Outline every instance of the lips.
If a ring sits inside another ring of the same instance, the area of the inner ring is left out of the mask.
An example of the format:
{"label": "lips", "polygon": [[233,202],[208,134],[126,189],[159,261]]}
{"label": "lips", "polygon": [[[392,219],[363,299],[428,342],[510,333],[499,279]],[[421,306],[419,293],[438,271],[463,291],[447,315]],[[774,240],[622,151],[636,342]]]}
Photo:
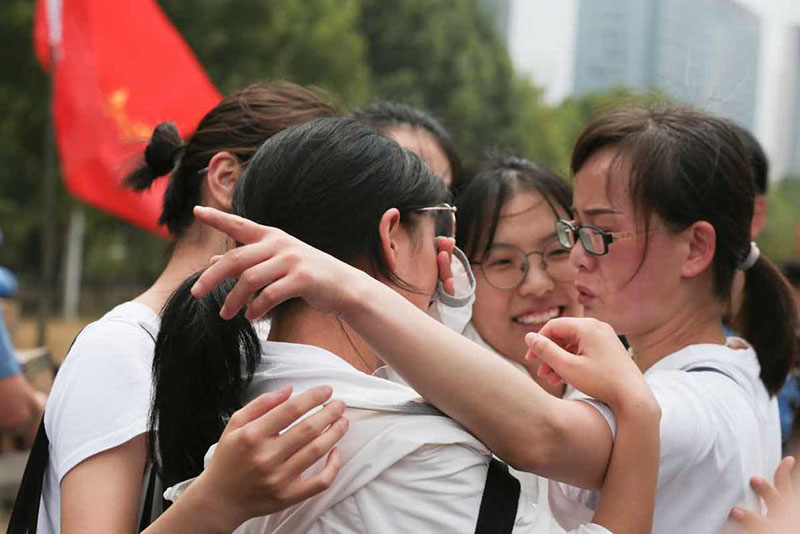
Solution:
{"label": "lips", "polygon": [[526,312],[517,316],[513,317],[512,321],[526,329],[533,330],[537,330],[543,326],[548,321],[563,315],[565,307],[561,306],[554,306],[549,308]]}
{"label": "lips", "polygon": [[585,286],[581,284],[576,284],[575,286],[578,292],[578,299],[579,303],[585,306],[591,302],[595,298],[595,294],[591,290]]}

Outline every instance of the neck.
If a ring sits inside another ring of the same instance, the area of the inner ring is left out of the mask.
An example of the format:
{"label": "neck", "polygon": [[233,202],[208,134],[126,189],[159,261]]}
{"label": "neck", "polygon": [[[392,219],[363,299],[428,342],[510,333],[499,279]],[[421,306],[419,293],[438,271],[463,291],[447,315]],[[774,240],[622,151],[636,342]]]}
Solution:
{"label": "neck", "polygon": [[222,254],[232,247],[233,243],[226,235],[218,231],[194,222],[185,235],[178,239],[166,267],[152,286],[134,300],[146,305],[158,314],[169,297],[185,279],[196,272],[209,266],[210,258],[215,255]]}
{"label": "neck", "polygon": [[626,335],[632,351],[634,359],[641,371],[644,372],[663,358],[689,345],[704,343],[721,344],[725,343],[721,320],[721,306],[717,303],[692,306],[683,306],[677,313],[669,314],[669,318],[654,328],[640,333]]}
{"label": "neck", "polygon": [[371,374],[384,363],[369,347],[347,324],[334,315],[321,313],[299,301],[286,303],[279,313],[273,315],[269,339],[275,341],[312,345],[329,351],[364,373]]}

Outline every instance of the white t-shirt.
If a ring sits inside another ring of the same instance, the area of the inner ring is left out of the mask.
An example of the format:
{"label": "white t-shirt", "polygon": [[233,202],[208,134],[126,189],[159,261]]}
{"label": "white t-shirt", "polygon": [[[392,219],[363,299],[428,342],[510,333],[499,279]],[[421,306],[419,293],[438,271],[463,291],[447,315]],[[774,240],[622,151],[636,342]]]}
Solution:
{"label": "white t-shirt", "polygon": [[[660,468],[653,529],[654,534],[672,534],[680,532],[703,534],[736,531],[728,519],[731,508],[736,505],[757,510],[757,501],[749,485],[750,477],[759,475],[770,479],[780,460],[780,432],[776,399],[770,397],[759,377],[760,367],[754,350],[739,339],[729,338],[728,346],[709,344],[691,345],[662,359],[650,368],[644,375],[659,402],[662,412],[660,428]],[[563,526],[569,528],[591,516],[598,494],[551,481],[549,494],[551,509]],[[689,368],[713,367],[729,375],[712,372],[686,372]]]}
{"label": "white t-shirt", "polygon": [[[343,466],[329,489],[316,496],[270,516],[251,519],[236,530],[237,534],[270,533],[274,534],[379,532],[383,534],[470,533],[475,529],[491,454],[482,443],[456,423],[422,401],[414,390],[397,383],[361,373],[332,353],[313,346],[264,341],[262,358],[248,392],[249,398],[292,384],[296,394],[325,383],[334,387],[334,397],[346,402],[350,428],[338,445],[342,454]],[[536,505],[520,497],[513,533],[550,534],[550,530],[539,528],[542,519]],[[576,532],[583,534],[609,533],[604,527],[592,524],[583,526]],[[167,490],[165,498],[176,500],[190,480]],[[316,472],[324,465],[321,459],[308,473]],[[214,454],[211,448],[206,461]]]}
{"label": "white t-shirt", "polygon": [[50,444],[49,459],[44,478],[38,524],[39,534],[60,534],[60,483],[67,472],[84,460],[103,451],[116,447],[147,431],[152,387],[152,366],[154,342],[159,326],[159,317],[147,306],[134,302],[126,302],[109,311],[104,317],[89,325],[80,333],[59,370],[47,402],[44,421]]}

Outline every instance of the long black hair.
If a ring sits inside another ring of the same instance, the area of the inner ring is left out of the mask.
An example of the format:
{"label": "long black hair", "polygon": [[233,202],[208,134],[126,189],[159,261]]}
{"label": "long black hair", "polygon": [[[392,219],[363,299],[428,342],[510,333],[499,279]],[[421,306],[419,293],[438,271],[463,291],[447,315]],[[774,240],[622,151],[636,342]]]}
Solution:
{"label": "long black hair", "polygon": [[[366,262],[371,273],[403,286],[388,265],[382,251],[378,228],[381,217],[390,207],[399,209],[402,222],[413,236],[420,209],[448,200],[449,195],[442,181],[433,175],[418,157],[368,126],[349,118],[323,118],[293,127],[273,136],[261,146],[238,181],[233,196],[234,212],[259,223],[276,227],[347,263]],[[218,439],[230,415],[242,404],[245,390],[260,355],[257,335],[241,314],[228,323],[217,316],[232,280],[200,300],[189,293],[196,275],[178,287],[165,306],[156,343],[154,365],[154,399],[151,417],[151,456],[167,485],[197,475],[202,469],[202,459],[209,446]]]}
{"label": "long black hair", "polygon": [[[715,228],[716,242],[712,266],[714,295],[722,302],[728,302],[735,273],[751,251],[750,230],[756,192],[752,160],[739,129],[726,120],[694,109],[677,107],[650,109],[633,107],[615,110],[593,121],[579,137],[572,154],[571,171],[576,174],[593,154],[605,147],[618,146],[620,161],[630,164],[630,192],[638,220],[648,229],[651,214],[656,214],[671,230],[682,231],[697,221],[707,221]],[[761,379],[770,394],[778,393],[796,359],[795,329],[798,323],[797,310],[787,283],[775,266],[762,255],[745,273],[745,288],[740,312],[731,325],[755,347],[761,367]]]}

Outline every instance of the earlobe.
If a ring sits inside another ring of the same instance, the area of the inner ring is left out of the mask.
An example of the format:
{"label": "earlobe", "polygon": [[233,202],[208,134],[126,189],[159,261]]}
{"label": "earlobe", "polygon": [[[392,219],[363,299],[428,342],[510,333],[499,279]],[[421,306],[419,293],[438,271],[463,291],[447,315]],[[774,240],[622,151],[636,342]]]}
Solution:
{"label": "earlobe", "polygon": [[227,212],[231,212],[231,199],[234,188],[238,179],[241,174],[241,166],[237,158],[228,152],[219,152],[213,156],[209,162],[207,174],[207,183],[213,207],[216,207]]}
{"label": "earlobe", "polygon": [[681,270],[681,274],[685,277],[695,277],[705,272],[712,263],[714,258],[716,243],[716,233],[714,227],[709,223],[705,221],[698,221],[688,228],[686,237],[688,241],[688,251],[683,263]]}
{"label": "earlobe", "polygon": [[397,271],[398,265],[398,258],[397,253],[398,249],[397,232],[400,226],[400,212],[395,208],[391,208],[384,213],[379,222],[379,235],[381,243],[381,247],[388,266],[393,271]]}

